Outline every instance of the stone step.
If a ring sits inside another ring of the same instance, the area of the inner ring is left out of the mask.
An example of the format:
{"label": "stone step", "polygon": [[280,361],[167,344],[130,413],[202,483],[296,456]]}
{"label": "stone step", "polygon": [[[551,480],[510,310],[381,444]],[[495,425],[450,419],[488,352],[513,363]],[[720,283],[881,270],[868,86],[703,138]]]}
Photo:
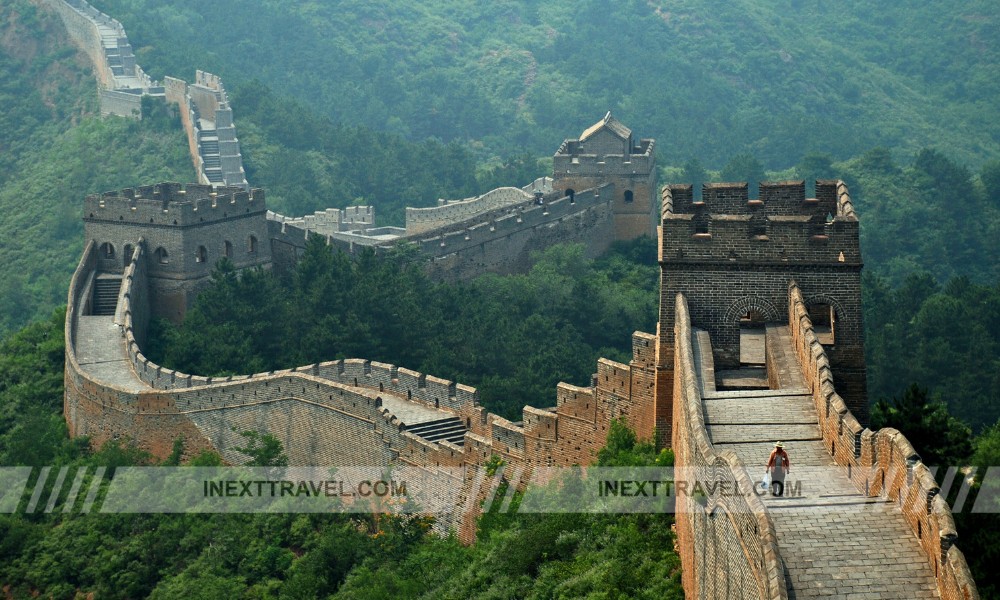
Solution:
{"label": "stone step", "polygon": [[422,423],[408,427],[406,430],[431,442],[446,440],[461,446],[464,442],[464,435],[467,430],[463,422],[458,417],[453,417]]}
{"label": "stone step", "polygon": [[762,442],[822,440],[817,423],[776,423],[774,424],[707,425],[707,430],[713,443]]}
{"label": "stone step", "polygon": [[811,398],[810,392],[803,388],[790,388],[788,389],[765,389],[743,390],[718,391],[707,393],[702,397],[706,400],[727,399],[734,398],[771,398],[789,396],[803,396]]}
{"label": "stone step", "polygon": [[92,310],[92,314],[99,316],[109,316],[115,314],[119,292],[121,285],[121,277],[99,277],[94,281]]}
{"label": "stone step", "polygon": [[721,425],[788,423],[818,424],[818,418],[811,398],[798,396],[773,398],[730,398],[707,401],[703,404],[706,424]]}

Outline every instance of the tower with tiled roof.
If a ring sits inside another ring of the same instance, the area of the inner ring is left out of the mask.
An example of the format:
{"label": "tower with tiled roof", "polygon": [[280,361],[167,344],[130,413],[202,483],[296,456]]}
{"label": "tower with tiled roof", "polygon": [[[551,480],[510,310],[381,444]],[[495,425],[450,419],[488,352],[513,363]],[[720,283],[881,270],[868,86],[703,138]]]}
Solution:
{"label": "tower with tiled roof", "polygon": [[635,140],[630,129],[614,117],[610,111],[602,119],[585,130],[578,139],[566,139],[553,157],[553,187],[571,196],[580,191],[609,183],[614,184],[613,214],[614,222],[614,239],[629,240],[644,235],[653,235],[655,230],[655,174],[654,139]]}

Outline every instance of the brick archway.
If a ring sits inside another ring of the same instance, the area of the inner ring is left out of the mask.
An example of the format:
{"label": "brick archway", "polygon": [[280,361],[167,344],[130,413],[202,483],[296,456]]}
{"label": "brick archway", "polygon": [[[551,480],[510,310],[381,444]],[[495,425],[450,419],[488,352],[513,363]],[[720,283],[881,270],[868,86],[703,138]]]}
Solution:
{"label": "brick archway", "polygon": [[805,299],[804,303],[818,341],[824,346],[831,347],[835,345],[838,337],[837,332],[839,328],[838,322],[844,317],[844,311],[837,299],[825,294],[817,294]]}
{"label": "brick archway", "polygon": [[735,322],[743,315],[755,311],[760,314],[765,322],[775,322],[779,320],[780,314],[774,304],[765,298],[757,296],[746,296],[735,301],[727,310],[725,314],[725,323],[730,324]]}
{"label": "brick archway", "polygon": [[818,304],[824,304],[832,306],[838,316],[844,315],[844,310],[840,302],[836,299],[826,294],[815,294],[803,300],[806,307]]}

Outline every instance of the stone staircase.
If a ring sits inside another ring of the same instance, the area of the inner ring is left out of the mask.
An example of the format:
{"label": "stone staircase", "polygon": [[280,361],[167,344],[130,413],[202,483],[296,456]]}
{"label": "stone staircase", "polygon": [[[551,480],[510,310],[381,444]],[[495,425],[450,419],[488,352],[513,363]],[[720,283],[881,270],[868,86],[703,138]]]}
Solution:
{"label": "stone staircase", "polygon": [[113,316],[116,310],[119,293],[121,286],[121,277],[106,275],[99,275],[94,282],[92,304],[92,315],[97,316]]}
{"label": "stone staircase", "polygon": [[467,429],[461,419],[457,417],[452,417],[421,423],[407,427],[406,430],[431,442],[446,441],[453,443],[461,447],[464,443],[464,437]]}
{"label": "stone staircase", "polygon": [[224,179],[221,167],[221,158],[218,135],[216,130],[212,129],[203,129],[199,131],[199,146],[204,168],[205,175],[212,184],[220,184],[224,183]]}

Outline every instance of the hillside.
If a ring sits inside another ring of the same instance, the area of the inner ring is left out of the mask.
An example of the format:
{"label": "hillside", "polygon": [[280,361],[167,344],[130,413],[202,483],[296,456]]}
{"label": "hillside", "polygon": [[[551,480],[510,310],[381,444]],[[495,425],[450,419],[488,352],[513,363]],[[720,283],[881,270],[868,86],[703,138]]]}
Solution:
{"label": "hillside", "polygon": [[101,119],[98,115],[96,85],[88,59],[65,41],[65,32],[59,19],[26,0],[14,0],[0,4],[0,101],[4,107],[0,114],[0,215],[0,303],[0,335],[51,312],[54,307],[65,303],[66,286],[83,245],[79,203],[84,194],[147,180],[189,179],[192,175],[182,130],[163,113],[142,123],[120,118]]}
{"label": "hillside", "polygon": [[417,141],[429,137],[466,142],[487,157],[525,151],[538,155],[549,155],[565,136],[579,132],[581,115],[599,115],[611,108],[642,135],[660,138],[661,159],[676,165],[693,156],[717,168],[736,152],[753,152],[771,169],[794,165],[807,151],[822,151],[842,160],[878,145],[891,148],[897,159],[910,158],[923,146],[944,147],[960,162],[976,169],[986,159],[999,157],[1000,110],[994,100],[1000,91],[1000,15],[989,1],[875,4],[852,0],[830,4],[813,0],[649,1],[606,2],[584,1],[466,3],[449,0],[262,2],[175,0],[97,0],[93,4],[123,21],[142,63],[154,77],[191,73],[196,67],[218,73],[232,84],[254,77],[339,122],[399,133]]}

